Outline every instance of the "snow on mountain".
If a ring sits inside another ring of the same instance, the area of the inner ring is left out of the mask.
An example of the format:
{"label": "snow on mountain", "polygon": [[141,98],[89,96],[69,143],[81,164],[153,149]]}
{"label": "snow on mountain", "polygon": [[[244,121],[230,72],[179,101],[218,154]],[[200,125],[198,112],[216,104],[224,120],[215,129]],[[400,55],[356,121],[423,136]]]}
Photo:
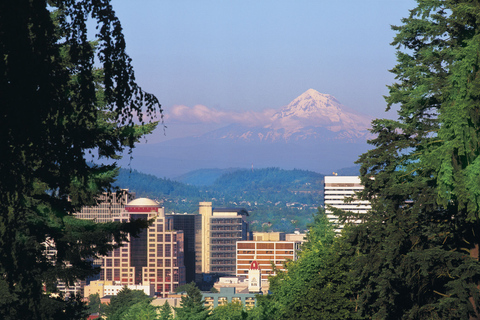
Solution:
{"label": "snow on mountain", "polygon": [[203,138],[229,139],[239,141],[260,141],[281,142],[298,141],[310,139],[320,139],[328,141],[339,140],[349,140],[353,142],[359,139],[364,141],[371,136],[368,130],[372,119],[367,116],[357,113],[344,106],[334,97],[328,94],[323,94],[313,89],[309,89],[277,112],[273,114],[270,124],[263,127],[251,126],[231,125],[208,133],[201,136]]}
{"label": "snow on mountain", "polygon": [[247,126],[244,122],[231,124],[198,136],[191,136],[169,140],[155,144],[141,144],[135,150],[136,169],[163,177],[170,177],[201,168],[220,168],[243,167],[278,167],[286,169],[303,169],[326,173],[338,170],[339,168],[353,166],[355,160],[370,147],[365,142],[371,135],[366,129],[370,123],[370,119],[343,106],[332,96],[309,89],[286,106],[272,113],[271,119],[258,126],[259,121],[253,121]]}

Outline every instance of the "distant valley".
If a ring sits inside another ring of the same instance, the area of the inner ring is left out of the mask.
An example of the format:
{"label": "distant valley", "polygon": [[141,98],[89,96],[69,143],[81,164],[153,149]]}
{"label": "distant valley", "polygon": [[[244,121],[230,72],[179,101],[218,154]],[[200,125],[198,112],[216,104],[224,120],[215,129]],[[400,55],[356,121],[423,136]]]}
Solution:
{"label": "distant valley", "polygon": [[[253,169],[245,169],[231,168],[229,169],[205,169],[197,170],[181,176],[176,180],[160,178],[133,170],[120,169],[119,175],[115,184],[121,188],[127,188],[136,193],[137,197],[148,197],[164,203],[165,212],[190,213],[198,212],[198,202],[203,201],[212,201],[214,207],[243,207],[249,211],[249,217],[250,229],[254,231],[282,231],[291,232],[295,230],[305,230],[313,215],[319,206],[323,204],[323,185],[324,175],[310,171],[302,170],[285,170],[277,168]],[[345,175],[358,174],[358,167],[344,169],[339,173]]]}

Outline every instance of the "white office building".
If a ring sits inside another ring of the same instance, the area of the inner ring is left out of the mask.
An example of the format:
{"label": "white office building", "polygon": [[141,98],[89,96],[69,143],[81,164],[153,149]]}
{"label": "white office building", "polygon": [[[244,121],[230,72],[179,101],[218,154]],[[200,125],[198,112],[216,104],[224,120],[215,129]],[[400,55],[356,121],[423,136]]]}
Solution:
{"label": "white office building", "polygon": [[[358,200],[356,194],[357,193],[365,188],[361,185],[359,176],[325,176],[324,196],[325,202],[325,211],[328,219],[336,225],[336,232],[340,233],[344,226],[338,222],[338,216],[333,213],[329,206],[357,214],[365,213],[371,209],[369,201]],[[347,222],[356,223],[361,223],[362,219],[353,219]],[[348,198],[352,198],[352,201],[346,202],[344,201]]]}

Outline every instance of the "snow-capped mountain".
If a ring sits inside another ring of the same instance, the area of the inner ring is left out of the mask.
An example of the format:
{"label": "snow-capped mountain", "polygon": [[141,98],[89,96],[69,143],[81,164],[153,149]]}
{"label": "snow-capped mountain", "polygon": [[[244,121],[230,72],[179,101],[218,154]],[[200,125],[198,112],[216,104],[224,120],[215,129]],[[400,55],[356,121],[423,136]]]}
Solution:
{"label": "snow-capped mountain", "polygon": [[320,139],[325,141],[342,140],[349,140],[352,142],[359,140],[365,140],[371,136],[368,130],[372,119],[367,116],[357,113],[344,106],[332,96],[327,94],[323,94],[313,89],[309,89],[277,112],[272,115],[270,123],[263,127],[243,126],[237,124],[228,126],[205,134],[199,137],[203,139],[229,139],[239,141],[291,142],[312,139],[316,140]]}
{"label": "snow-capped mountain", "polygon": [[170,177],[203,168],[260,167],[278,167],[286,169],[305,169],[323,173],[330,173],[341,168],[353,166],[359,155],[368,150],[367,139],[371,137],[369,132],[370,118],[350,110],[341,104],[333,96],[310,89],[276,112],[260,125],[252,125],[231,124],[219,129],[200,135],[168,140],[160,143],[140,145],[135,150],[136,163],[142,163],[135,169],[163,177]]}

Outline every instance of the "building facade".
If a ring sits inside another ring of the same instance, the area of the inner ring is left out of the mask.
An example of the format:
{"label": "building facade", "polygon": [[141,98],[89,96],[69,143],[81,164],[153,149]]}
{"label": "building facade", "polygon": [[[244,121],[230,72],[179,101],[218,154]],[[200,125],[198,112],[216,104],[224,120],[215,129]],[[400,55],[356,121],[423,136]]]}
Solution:
{"label": "building facade", "polygon": [[174,213],[166,214],[173,219],[173,226],[174,230],[178,230],[183,231],[184,237],[184,259],[186,271],[186,282],[189,283],[196,280],[195,279],[195,236],[196,220],[201,221],[200,215],[196,214]]}
{"label": "building facade", "polygon": [[[252,262],[257,261],[257,265],[261,272],[262,281],[267,281],[269,276],[276,275],[276,270],[287,271],[284,267],[285,262],[289,260],[297,260],[298,256],[298,252],[300,249],[301,243],[296,241],[238,241],[236,245],[236,276],[244,276],[248,275]],[[271,267],[273,262],[275,268]]]}
{"label": "building facade", "polygon": [[95,206],[86,206],[82,208],[80,212],[75,213],[75,215],[78,219],[91,220],[101,223],[110,222],[115,220],[113,219],[118,219],[124,210],[126,204],[131,201],[135,200],[135,193],[129,192],[129,189],[123,189],[116,193],[106,193],[101,194],[97,200],[98,204]]}
{"label": "building facade", "polygon": [[204,304],[208,308],[215,308],[219,306],[234,302],[241,303],[243,307],[249,308],[253,308],[256,303],[256,298],[254,293],[237,293],[235,287],[221,287],[219,293],[206,292],[202,292]]}
{"label": "building facade", "polygon": [[[327,217],[335,226],[335,230],[338,234],[343,228],[343,224],[339,223],[338,216],[328,207],[332,207],[340,209],[346,212],[351,212],[355,215],[360,215],[366,213],[371,209],[370,203],[367,201],[359,200],[356,195],[356,193],[364,189],[360,182],[360,178],[357,176],[325,176],[324,197],[325,210]],[[362,222],[361,218],[353,218],[346,222],[357,224]],[[345,202],[346,199],[351,197],[353,200],[349,202]]]}
{"label": "building facade", "polygon": [[173,218],[164,214],[164,208],[154,201],[146,198],[140,198],[129,202],[116,221],[128,221],[135,219],[153,220],[153,224],[143,231],[136,237],[131,237],[129,242],[111,252],[103,258],[100,276],[100,280],[107,281],[113,281],[117,284],[128,285],[139,285],[143,283],[149,283],[154,284],[157,296],[165,296],[177,287],[186,283],[184,260],[184,236],[182,231],[173,231]]}
{"label": "building facade", "polygon": [[212,208],[212,202],[200,202],[199,207],[199,213],[201,217],[197,222],[196,247],[196,277],[197,282],[204,281],[210,277],[215,277],[225,275],[235,275],[236,271],[236,245],[237,241],[247,240],[248,230],[248,225],[246,221],[246,217],[248,213],[245,209],[233,208]]}

